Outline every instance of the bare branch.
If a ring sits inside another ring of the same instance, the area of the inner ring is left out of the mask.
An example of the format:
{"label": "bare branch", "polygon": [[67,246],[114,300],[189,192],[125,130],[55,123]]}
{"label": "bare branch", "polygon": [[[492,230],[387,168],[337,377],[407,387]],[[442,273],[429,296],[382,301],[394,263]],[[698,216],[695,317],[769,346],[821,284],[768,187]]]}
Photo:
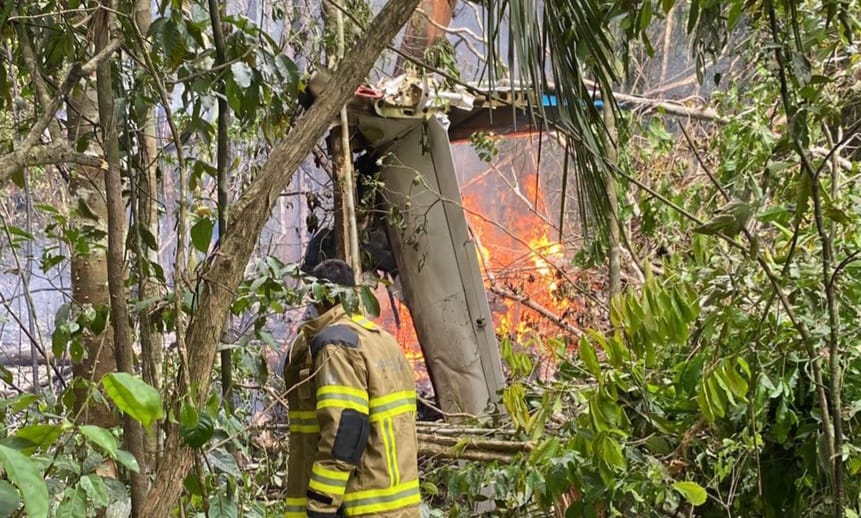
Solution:
{"label": "bare branch", "polygon": [[24,167],[46,165],[52,165],[64,163],[72,163],[102,169],[108,168],[106,162],[101,158],[76,152],[70,148],[67,142],[59,141],[53,143],[22,148],[7,154],[0,156],[0,183],[4,183],[12,174]]}

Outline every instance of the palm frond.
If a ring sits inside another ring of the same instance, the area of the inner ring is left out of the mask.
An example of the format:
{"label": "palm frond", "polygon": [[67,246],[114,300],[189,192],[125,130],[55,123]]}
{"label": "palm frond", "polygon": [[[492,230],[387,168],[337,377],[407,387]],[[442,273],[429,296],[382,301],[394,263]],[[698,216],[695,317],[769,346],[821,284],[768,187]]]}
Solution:
{"label": "palm frond", "polygon": [[[498,50],[504,23],[508,23],[509,68],[512,75],[512,87],[525,89],[535,101],[531,109],[533,116],[546,121],[545,125],[564,134],[567,144],[564,148],[573,156],[565,163],[573,165],[572,175],[566,170],[562,175],[575,181],[584,230],[594,228],[604,236],[611,216],[606,187],[611,164],[607,163],[604,150],[607,144],[606,131],[599,111],[592,102],[593,98],[612,99],[612,85],[618,76],[613,44],[609,36],[610,11],[604,9],[605,3],[597,0],[485,0],[486,26],[489,37],[488,65],[490,85],[500,80],[492,72],[503,69]],[[542,101],[550,95],[555,96],[558,117],[550,119]],[[605,102],[603,108],[616,110],[615,103]],[[560,226],[565,216],[560,214]]]}

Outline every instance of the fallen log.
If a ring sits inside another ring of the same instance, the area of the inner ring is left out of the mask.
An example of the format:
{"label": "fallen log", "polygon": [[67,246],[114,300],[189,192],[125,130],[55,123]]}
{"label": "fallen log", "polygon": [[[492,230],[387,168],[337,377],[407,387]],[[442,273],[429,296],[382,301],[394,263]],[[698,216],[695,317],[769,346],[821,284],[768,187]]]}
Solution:
{"label": "fallen log", "polygon": [[535,445],[531,442],[525,442],[494,439],[486,439],[475,437],[463,437],[459,438],[418,433],[418,437],[419,443],[432,444],[464,450],[469,449],[490,452],[501,452],[513,454],[531,451]]}
{"label": "fallen log", "polygon": [[469,435],[482,436],[491,436],[496,435],[509,437],[516,435],[516,431],[510,429],[494,428],[486,428],[475,426],[471,427],[442,422],[427,422],[419,421],[417,424],[417,429],[419,433],[425,433],[433,435],[442,435],[465,436]]}
{"label": "fallen log", "polygon": [[507,454],[496,452],[490,452],[475,450],[460,450],[437,444],[423,442],[419,441],[419,456],[451,459],[456,460],[463,460],[481,462],[497,462],[508,463],[513,460],[514,455]]}

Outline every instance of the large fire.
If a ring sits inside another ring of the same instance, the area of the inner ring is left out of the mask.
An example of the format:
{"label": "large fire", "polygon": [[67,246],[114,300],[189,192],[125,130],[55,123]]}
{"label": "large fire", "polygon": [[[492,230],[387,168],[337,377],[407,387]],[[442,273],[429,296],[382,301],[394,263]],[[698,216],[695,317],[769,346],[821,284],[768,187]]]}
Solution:
{"label": "large fire", "polygon": [[[543,194],[538,187],[538,175],[533,173],[522,175],[515,184],[496,181],[492,175],[477,175],[474,181],[466,182],[461,192],[467,220],[478,251],[480,269],[483,275],[497,334],[510,339],[521,347],[527,347],[545,360],[542,372],[549,372],[547,365],[553,363],[550,349],[543,346],[550,337],[571,336],[566,330],[577,326],[576,318],[586,310],[571,288],[578,279],[576,273],[566,270],[568,259],[564,245],[557,240],[558,228],[544,215],[547,211]],[[413,364],[419,386],[429,387],[427,372],[409,311],[404,304],[397,302],[391,308],[390,297],[383,287],[376,291],[381,307],[381,324],[396,336]],[[400,326],[395,325],[394,313],[398,315]]]}
{"label": "large fire", "polygon": [[572,275],[566,269],[567,258],[563,244],[553,237],[558,235],[558,229],[544,215],[546,210],[543,193],[537,187],[537,174],[523,174],[516,185],[500,185],[489,193],[487,181],[469,184],[462,193],[466,216],[478,248],[480,265],[483,272],[498,334],[509,337],[519,344],[535,344],[564,333],[558,324],[542,313],[553,315],[563,322],[570,320],[582,309],[575,298],[569,296],[567,287],[573,282]]}

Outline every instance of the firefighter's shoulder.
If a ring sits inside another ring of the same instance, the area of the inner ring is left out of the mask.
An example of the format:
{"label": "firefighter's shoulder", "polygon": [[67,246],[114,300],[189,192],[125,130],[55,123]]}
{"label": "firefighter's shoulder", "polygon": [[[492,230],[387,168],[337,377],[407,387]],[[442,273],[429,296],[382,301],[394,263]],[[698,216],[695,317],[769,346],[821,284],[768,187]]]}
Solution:
{"label": "firefighter's shoulder", "polygon": [[360,314],[356,314],[351,316],[351,321],[361,327],[367,330],[374,331],[379,331],[379,326],[371,320]]}
{"label": "firefighter's shoulder", "polygon": [[321,350],[328,345],[335,345],[350,348],[357,348],[359,344],[359,337],[355,330],[346,325],[333,325],[325,328],[315,335],[313,337],[310,343],[310,348],[312,355],[316,357]]}

